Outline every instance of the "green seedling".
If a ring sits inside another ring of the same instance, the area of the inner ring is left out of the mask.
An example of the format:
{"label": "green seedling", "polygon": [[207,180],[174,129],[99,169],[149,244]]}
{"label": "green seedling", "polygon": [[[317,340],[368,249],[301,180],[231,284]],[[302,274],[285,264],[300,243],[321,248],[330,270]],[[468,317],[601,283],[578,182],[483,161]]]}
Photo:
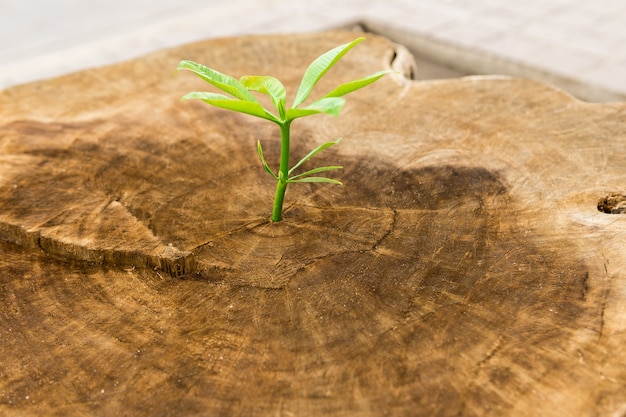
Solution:
{"label": "green seedling", "polygon": [[[262,118],[275,123],[280,127],[281,141],[280,161],[278,171],[273,171],[265,159],[260,141],[257,142],[257,151],[264,168],[277,182],[271,221],[277,222],[282,220],[282,210],[286,188],[289,183],[328,183],[341,185],[340,181],[325,177],[316,176],[316,174],[343,168],[339,166],[324,166],[308,170],[298,174],[293,173],[303,164],[320,152],[338,143],[338,140],[325,143],[315,148],[290,168],[290,128],[293,121],[298,118],[320,113],[338,116],[345,103],[344,95],[364,87],[376,81],[391,70],[380,71],[360,79],[342,84],[319,99],[307,105],[304,104],[316,84],[347,52],[365,39],[361,37],[351,42],[334,48],[315,59],[309,66],[303,76],[292,105],[289,109],[286,104],[286,90],[279,80],[270,76],[243,76],[238,80],[208,67],[188,60],[181,61],[176,70],[189,70],[210,84],[228,94],[230,96],[209,92],[192,92],[185,95],[182,100],[199,99],[209,104],[220,108],[239,112]],[[272,112],[261,105],[251,91],[268,95],[276,111]]]}

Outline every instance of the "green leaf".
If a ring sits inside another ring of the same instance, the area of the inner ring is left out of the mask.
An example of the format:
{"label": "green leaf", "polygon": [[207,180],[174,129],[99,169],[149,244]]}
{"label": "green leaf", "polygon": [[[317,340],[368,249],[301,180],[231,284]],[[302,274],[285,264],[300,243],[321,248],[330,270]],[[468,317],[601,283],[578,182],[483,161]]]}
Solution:
{"label": "green leaf", "polygon": [[307,177],[310,175],[323,172],[334,170],[342,169],[344,167],[340,166],[323,166],[325,167],[320,167],[312,169],[303,173],[293,176],[289,178],[290,181],[298,179],[298,178]]}
{"label": "green leaf", "polygon": [[183,60],[178,65],[177,70],[189,70],[207,82],[213,85],[223,91],[241,100],[253,102],[257,102],[256,98],[238,81],[236,79],[200,64],[191,61]]}
{"label": "green leaf", "polygon": [[376,81],[382,77],[386,74],[395,71],[391,70],[383,70],[385,71],[380,71],[363,78],[342,84],[329,93],[324,96],[324,98],[335,97],[339,97],[364,87]]}
{"label": "green leaf", "polygon": [[341,140],[341,138],[335,141],[327,142],[317,147],[310,152],[304,157],[288,171],[289,176],[290,174],[300,166],[312,157],[323,150],[324,150],[334,145],[339,143]]}
{"label": "green leaf", "polygon": [[329,97],[320,99],[306,107],[301,109],[295,108],[288,109],[286,113],[286,119],[291,120],[309,115],[322,113],[338,116],[345,103],[345,99],[338,97]]}
{"label": "green leaf", "polygon": [[327,183],[339,185],[343,185],[343,183],[337,180],[331,179],[332,178],[320,177],[306,177],[306,178],[295,180],[289,180],[288,183]]}
{"label": "green leaf", "polygon": [[221,94],[206,92],[190,92],[183,97],[182,100],[199,99],[216,107],[235,111],[266,119],[280,124],[280,120],[277,117],[267,110],[259,103],[239,100],[230,98]]}
{"label": "green leaf", "polygon": [[337,47],[328,51],[317,58],[310,64],[304,74],[299,87],[292,107],[296,107],[303,103],[307,98],[316,84],[330,68],[350,50],[356,45],[366,38],[360,37],[351,42]]}
{"label": "green leaf", "polygon": [[239,81],[243,86],[249,90],[257,91],[261,93],[266,94],[270,97],[281,118],[285,119],[286,95],[286,90],[282,83],[276,78],[268,76],[243,76]]}
{"label": "green leaf", "polygon": [[266,171],[270,174],[278,181],[278,177],[271,169],[268,165],[264,157],[260,140],[257,143],[257,150],[264,167]]}

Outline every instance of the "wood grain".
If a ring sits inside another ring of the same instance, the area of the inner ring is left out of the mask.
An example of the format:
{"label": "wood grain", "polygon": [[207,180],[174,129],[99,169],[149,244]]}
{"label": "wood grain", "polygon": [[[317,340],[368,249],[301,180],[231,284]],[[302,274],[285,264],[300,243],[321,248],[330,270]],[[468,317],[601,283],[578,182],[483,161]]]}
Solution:
{"label": "wood grain", "polygon": [[[269,221],[274,186],[255,155],[256,140],[262,139],[268,162],[277,162],[279,131],[271,123],[179,100],[187,91],[208,89],[190,74],[172,75],[179,59],[193,59],[232,75],[273,74],[294,94],[303,70],[317,54],[356,37],[352,32],[217,39],[159,52],[129,62],[0,91],[0,411],[6,415],[259,416],[279,415],[384,416],[519,416],[626,415],[626,256],[626,216],[598,211],[598,201],[608,194],[624,195],[626,180],[626,104],[586,104],[544,84],[495,76],[418,83],[394,74],[351,96],[341,118],[316,116],[293,123],[293,153],[301,156],[320,143],[342,137],[341,145],[317,157],[317,163],[344,165],[338,175],[345,187],[295,184],[287,191],[285,221],[274,224]],[[370,35],[315,88],[320,93],[346,81],[390,66],[397,46]],[[394,64],[410,73],[411,59]]]}

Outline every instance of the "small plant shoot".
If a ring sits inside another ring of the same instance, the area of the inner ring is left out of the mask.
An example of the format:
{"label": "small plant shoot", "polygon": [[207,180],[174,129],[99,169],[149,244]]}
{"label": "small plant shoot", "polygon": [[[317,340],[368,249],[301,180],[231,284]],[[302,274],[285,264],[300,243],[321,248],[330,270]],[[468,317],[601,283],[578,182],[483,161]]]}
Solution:
{"label": "small plant shoot", "polygon": [[[365,39],[361,37],[332,49],[315,59],[305,71],[291,107],[287,107],[286,89],[279,80],[270,76],[243,76],[238,80],[208,67],[188,60],[181,61],[177,69],[190,71],[228,95],[209,92],[192,92],[185,95],[182,100],[197,99],[220,108],[235,111],[265,119],[277,124],[280,128],[281,144],[279,168],[276,172],[271,168],[264,157],[261,142],[257,141],[257,151],[264,168],[277,182],[271,221],[277,222],[282,220],[282,209],[287,185],[291,183],[318,183],[341,184],[341,182],[318,174],[343,168],[335,165],[317,167],[298,174],[294,172],[316,154],[338,143],[340,139],[322,144],[311,151],[290,168],[290,125],[295,119],[320,113],[338,116],[345,104],[345,100],[342,96],[375,82],[392,70],[384,70],[356,80],[342,84],[320,98],[307,105],[304,104],[318,81],[351,49]],[[269,110],[262,105],[251,92],[256,92],[268,95],[276,111]]]}

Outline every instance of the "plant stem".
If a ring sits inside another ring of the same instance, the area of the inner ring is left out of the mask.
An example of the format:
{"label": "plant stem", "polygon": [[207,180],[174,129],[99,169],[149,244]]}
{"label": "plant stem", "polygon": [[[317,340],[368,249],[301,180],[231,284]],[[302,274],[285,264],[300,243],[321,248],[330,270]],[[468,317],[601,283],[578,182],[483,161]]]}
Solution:
{"label": "plant stem", "polygon": [[273,208],[271,219],[274,222],[278,222],[282,220],[282,209],[286,190],[288,182],[289,168],[290,140],[290,128],[291,120],[280,124],[281,140],[281,147],[280,164]]}

